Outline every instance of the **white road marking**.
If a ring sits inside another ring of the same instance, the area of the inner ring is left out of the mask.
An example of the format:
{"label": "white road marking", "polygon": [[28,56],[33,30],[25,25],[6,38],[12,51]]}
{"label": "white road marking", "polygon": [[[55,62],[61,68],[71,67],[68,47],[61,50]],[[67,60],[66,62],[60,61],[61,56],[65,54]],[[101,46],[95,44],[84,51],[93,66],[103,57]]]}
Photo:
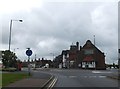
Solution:
{"label": "white road marking", "polygon": [[86,78],[89,76],[82,76]]}
{"label": "white road marking", "polygon": [[92,73],[111,73],[113,72],[103,71],[92,71]]}
{"label": "white road marking", "polygon": [[63,71],[60,69],[51,69],[53,70],[49,70],[52,71]]}
{"label": "white road marking", "polygon": [[98,76],[87,76],[90,78],[96,78]]}
{"label": "white road marking", "polygon": [[106,78],[106,76],[99,76],[99,78]]}
{"label": "white road marking", "polygon": [[106,76],[81,76],[79,77],[86,78],[106,78]]}
{"label": "white road marking", "polygon": [[69,78],[74,78],[78,76],[76,76],[69,76]]}
{"label": "white road marking", "polygon": [[52,89],[56,82],[57,82],[57,78],[54,78],[54,79],[48,87],[47,89]]}

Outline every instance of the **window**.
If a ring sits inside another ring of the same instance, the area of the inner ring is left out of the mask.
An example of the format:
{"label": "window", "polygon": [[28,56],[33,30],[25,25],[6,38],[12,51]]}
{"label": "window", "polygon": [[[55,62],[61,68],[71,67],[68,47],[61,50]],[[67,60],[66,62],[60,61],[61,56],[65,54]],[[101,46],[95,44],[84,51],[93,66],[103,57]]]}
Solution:
{"label": "window", "polygon": [[91,64],[93,64],[92,60],[90,63]]}
{"label": "window", "polygon": [[86,50],[85,49],[84,54],[93,54],[93,50]]}

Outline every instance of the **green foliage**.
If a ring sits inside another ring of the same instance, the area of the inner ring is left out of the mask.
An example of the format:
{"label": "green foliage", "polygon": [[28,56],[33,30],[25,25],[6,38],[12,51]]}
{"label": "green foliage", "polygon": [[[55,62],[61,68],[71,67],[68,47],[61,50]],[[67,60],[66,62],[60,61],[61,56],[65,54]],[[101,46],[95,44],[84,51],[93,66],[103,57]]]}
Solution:
{"label": "green foliage", "polygon": [[17,60],[16,62],[17,56],[15,55],[16,54],[8,50],[6,50],[2,52],[2,58],[3,66],[4,64],[5,68],[12,67],[16,67],[16,64]]}
{"label": "green foliage", "polygon": [[11,72],[17,71],[17,68],[3,68],[2,71],[6,71]]}
{"label": "green foliage", "polygon": [[118,69],[119,69],[119,65],[117,65],[114,63],[112,64],[106,64],[106,68],[110,68],[111,70],[112,67]]}

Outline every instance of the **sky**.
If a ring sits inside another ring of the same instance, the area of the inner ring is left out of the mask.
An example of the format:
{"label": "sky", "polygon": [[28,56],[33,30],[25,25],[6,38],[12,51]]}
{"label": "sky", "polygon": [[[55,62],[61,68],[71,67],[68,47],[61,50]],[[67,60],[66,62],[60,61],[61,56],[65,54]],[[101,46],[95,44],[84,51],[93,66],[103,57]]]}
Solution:
{"label": "sky", "polygon": [[[113,63],[113,62],[117,63],[118,57],[118,0],[0,0],[0,32],[1,37],[0,46],[0,50],[8,50],[9,31],[10,29],[10,20],[13,20],[12,29],[11,46],[11,51],[15,52],[19,59],[23,60],[27,60],[27,57],[26,52],[27,48],[30,48],[33,52],[31,59],[34,59],[36,54],[36,58],[42,58],[42,57],[49,60],[58,55],[61,54],[62,50],[68,50],[70,46],[70,45],[74,44],[78,41],[82,47],[86,42],[87,40],[91,40],[93,44],[94,42],[94,34],[95,36],[95,41],[96,47],[98,47],[101,51],[105,53],[105,59],[106,63]],[[20,20],[21,18],[24,22],[14,21],[14,20]]]}

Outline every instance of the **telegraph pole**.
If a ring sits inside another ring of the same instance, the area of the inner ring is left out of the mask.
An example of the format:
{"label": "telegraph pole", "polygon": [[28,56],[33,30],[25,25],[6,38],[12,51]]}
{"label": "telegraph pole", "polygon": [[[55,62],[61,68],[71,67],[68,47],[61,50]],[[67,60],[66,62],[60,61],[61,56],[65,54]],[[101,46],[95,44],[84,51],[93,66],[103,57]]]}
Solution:
{"label": "telegraph pole", "polygon": [[95,34],[94,36],[94,46],[95,44]]}
{"label": "telegraph pole", "polygon": [[119,68],[118,73],[118,77],[120,80],[120,49],[118,49],[118,64]]}
{"label": "telegraph pole", "polygon": [[[95,61],[95,71],[97,66],[96,65],[96,58]],[[95,34],[94,36],[94,47],[95,45]]]}

